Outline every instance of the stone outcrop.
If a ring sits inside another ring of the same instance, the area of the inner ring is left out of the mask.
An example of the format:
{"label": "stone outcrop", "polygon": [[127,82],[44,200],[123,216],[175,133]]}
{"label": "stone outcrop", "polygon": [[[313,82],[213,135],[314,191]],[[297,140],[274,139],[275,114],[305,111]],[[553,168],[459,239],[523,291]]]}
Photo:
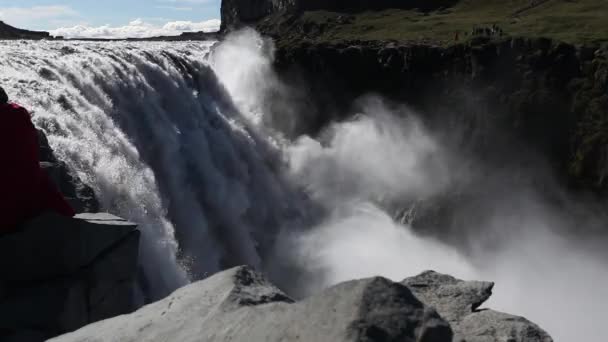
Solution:
{"label": "stone outcrop", "polygon": [[490,310],[477,310],[480,306],[490,298],[494,284],[490,282],[470,281],[466,282],[450,276],[429,271],[415,277],[405,279],[402,283],[408,287],[420,301],[436,309],[442,317],[449,322],[455,333],[455,341],[472,342],[495,341],[526,342],[552,342],[552,338],[543,330],[535,324],[524,318]]}
{"label": "stone outcrop", "polygon": [[240,267],[217,274],[203,281],[178,290],[169,298],[141,309],[133,314],[104,321],[53,340],[53,342],[100,341],[142,342],[153,341],[205,342],[220,341],[413,341],[451,341],[452,333],[449,326],[434,310],[418,301],[406,287],[383,278],[375,278],[344,283],[328,289],[322,293],[296,303],[257,273],[246,267]]}
{"label": "stone outcrop", "polygon": [[[304,300],[296,302],[267,281],[263,276],[247,267],[239,267],[218,274],[177,291],[167,299],[143,308],[133,314],[115,318],[91,325],[73,333],[56,338],[51,342],[101,342],[110,341],[135,342],[178,341],[183,342],[244,341],[367,341],[421,341],[436,342],[467,341],[471,342],[492,341],[531,342],[535,341],[550,342],[551,338],[535,325],[522,318],[490,311],[476,311],[477,307],[490,296],[493,284],[484,282],[464,282],[431,271],[398,284],[383,278],[373,278],[342,283]],[[452,328],[458,333],[455,337]]]}
{"label": "stone outcrop", "polygon": [[0,21],[0,39],[31,39],[35,40],[46,39],[52,38],[48,32],[36,31],[32,31],[20,29],[11,26],[4,23],[4,22]]}
{"label": "stone outcrop", "polygon": [[135,292],[139,247],[139,232],[133,224],[108,214],[82,214],[72,219],[49,213],[28,222],[17,232],[0,236],[0,340],[4,342],[38,342],[79,328],[93,322],[133,311],[139,303]]}

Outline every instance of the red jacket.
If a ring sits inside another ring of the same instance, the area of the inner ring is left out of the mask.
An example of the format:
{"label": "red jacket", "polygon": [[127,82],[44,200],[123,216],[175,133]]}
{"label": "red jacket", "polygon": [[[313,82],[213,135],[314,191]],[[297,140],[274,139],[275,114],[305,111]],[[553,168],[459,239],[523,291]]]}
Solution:
{"label": "red jacket", "polygon": [[7,232],[15,229],[21,223],[46,211],[54,211],[60,214],[71,217],[75,215],[74,211],[50,180],[46,172],[42,170],[39,164],[39,145],[37,132],[31,121],[29,113],[23,108],[15,104],[0,104],[0,157],[0,233]]}

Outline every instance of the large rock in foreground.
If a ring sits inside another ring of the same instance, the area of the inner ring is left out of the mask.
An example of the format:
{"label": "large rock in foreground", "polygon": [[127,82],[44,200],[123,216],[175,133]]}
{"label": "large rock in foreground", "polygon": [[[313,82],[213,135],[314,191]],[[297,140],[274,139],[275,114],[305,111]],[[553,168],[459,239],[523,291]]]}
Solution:
{"label": "large rock in foreground", "polygon": [[495,283],[474,281],[466,282],[447,275],[429,271],[415,277],[404,279],[403,284],[410,288],[417,298],[426,304],[435,308],[443,318],[449,321],[456,334],[455,341],[478,342],[504,341],[515,342],[553,342],[552,338],[540,327],[524,318],[490,310],[477,310],[480,306],[490,298]]}
{"label": "large rock in foreground", "polygon": [[51,342],[146,342],[169,341],[181,342],[250,341],[320,341],[403,342],[414,341],[437,342],[552,342],[551,338],[539,327],[523,318],[489,310],[478,311],[478,307],[490,297],[494,284],[487,282],[467,282],[433,272],[427,272],[398,284],[383,278],[373,278],[342,283],[300,302],[295,302],[259,274],[247,267],[239,267],[215,275],[205,280],[180,289],[167,299],[143,308],[132,314],[111,319],[91,325],[73,333],[56,338]]}
{"label": "large rock in foreground", "polygon": [[260,275],[247,267],[239,267],[218,274],[208,279],[179,290],[167,299],[143,308],[131,315],[119,317],[91,325],[74,333],[57,338],[53,342],[119,342],[172,341],[179,342],[244,341],[333,341],[416,341],[427,342],[452,340],[452,332],[447,322],[440,317],[435,310],[418,301],[407,287],[383,278],[376,278],[347,282],[328,289],[320,294],[296,303]]}
{"label": "large rock in foreground", "polygon": [[93,322],[133,311],[136,307],[135,285],[139,250],[139,232],[134,224],[107,214],[82,214],[73,219],[49,213],[28,222],[20,231],[0,236],[0,342],[38,342],[82,327]]}

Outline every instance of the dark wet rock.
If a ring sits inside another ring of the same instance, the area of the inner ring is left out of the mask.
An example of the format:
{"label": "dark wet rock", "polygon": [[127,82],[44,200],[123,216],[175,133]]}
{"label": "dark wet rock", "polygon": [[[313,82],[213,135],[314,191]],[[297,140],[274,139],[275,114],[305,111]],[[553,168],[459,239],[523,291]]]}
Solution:
{"label": "dark wet rock", "polygon": [[99,341],[163,341],[168,340],[184,342],[197,341],[388,341],[452,341],[451,327],[434,310],[418,301],[407,287],[383,278],[374,278],[343,283],[302,301],[295,302],[260,275],[247,267],[239,267],[215,275],[203,281],[186,287],[177,291],[167,299],[143,308],[131,315],[118,317],[95,324],[53,340],[57,342],[80,341],[94,342]]}
{"label": "dark wet rock", "polygon": [[39,342],[58,335],[75,330],[90,323],[133,311],[139,303],[135,292],[139,247],[139,232],[134,224],[107,214],[88,214],[70,218],[48,213],[29,221],[17,232],[0,236],[0,341],[28,341]]}
{"label": "dark wet rock", "polygon": [[552,338],[543,330],[535,324],[522,317],[512,315],[491,310],[478,310],[480,306],[490,298],[495,283],[478,281],[465,281],[457,279],[451,276],[429,271],[414,277],[405,279],[402,283],[408,287],[420,301],[436,309],[442,317],[449,321],[455,333],[455,341],[478,342],[505,341],[516,342],[553,342]]}
{"label": "dark wet rock", "polygon": [[81,213],[98,212],[100,209],[100,205],[92,188],[83,182],[75,173],[71,171],[66,163],[57,159],[52,149],[49,144],[44,132],[40,130],[38,132],[40,148],[39,154],[40,154],[41,167],[46,171],[50,178],[73,208],[77,212]]}
{"label": "dark wet rock", "polygon": [[64,55],[69,55],[77,53],[77,50],[74,48],[70,46],[64,46],[60,49],[63,56]]}

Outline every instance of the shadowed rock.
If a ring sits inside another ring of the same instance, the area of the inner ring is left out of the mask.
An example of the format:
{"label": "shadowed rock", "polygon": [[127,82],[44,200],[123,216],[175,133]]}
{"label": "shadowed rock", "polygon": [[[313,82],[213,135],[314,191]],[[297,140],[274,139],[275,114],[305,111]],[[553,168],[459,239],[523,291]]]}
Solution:
{"label": "shadowed rock", "polygon": [[88,214],[69,219],[49,212],[29,222],[16,232],[0,236],[0,341],[38,342],[79,328],[93,322],[133,311],[137,305],[135,286],[139,249],[139,232],[134,224],[107,214]]}

